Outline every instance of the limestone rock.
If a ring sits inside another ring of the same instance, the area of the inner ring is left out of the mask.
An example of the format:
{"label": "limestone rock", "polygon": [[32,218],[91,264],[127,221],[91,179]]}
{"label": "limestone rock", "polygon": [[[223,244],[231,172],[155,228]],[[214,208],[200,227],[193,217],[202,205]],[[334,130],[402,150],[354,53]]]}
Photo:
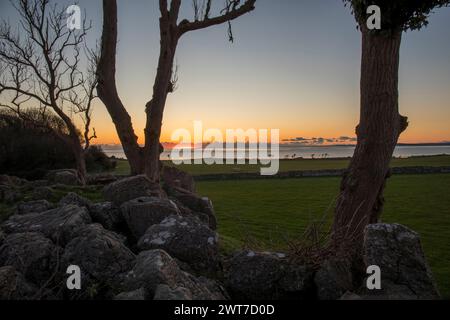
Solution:
{"label": "limestone rock", "polygon": [[141,250],[156,249],[163,249],[172,256],[188,264],[194,270],[198,272],[213,273],[217,270],[219,249],[218,242],[218,234],[210,229],[193,217],[186,217],[174,215],[165,219],[159,224],[150,227],[139,241],[138,246]]}
{"label": "limestone rock", "polygon": [[419,235],[406,227],[398,224],[390,224],[379,223],[366,226],[364,234],[364,259],[366,266],[377,265],[381,271],[381,290],[364,290],[364,297],[370,299],[439,299],[439,294],[421,246]]}
{"label": "limestone rock", "polygon": [[164,199],[153,197],[142,197],[126,202],[121,206],[121,210],[123,217],[136,240],[143,236],[146,230],[151,226],[159,223],[170,215],[178,215],[179,211],[176,205],[168,199]]}
{"label": "limestone rock", "polygon": [[7,233],[40,232],[57,244],[63,246],[75,237],[83,226],[91,222],[90,217],[86,208],[83,208],[73,205],[66,206],[38,213],[32,213],[20,215],[13,215],[8,220],[3,223],[3,230]]}
{"label": "limestone rock", "polygon": [[161,198],[165,196],[159,185],[150,181],[148,178],[142,175],[138,175],[122,179],[112,183],[104,187],[103,191],[103,195],[106,200],[110,201],[119,206],[126,202],[137,198],[144,197],[154,197]]}

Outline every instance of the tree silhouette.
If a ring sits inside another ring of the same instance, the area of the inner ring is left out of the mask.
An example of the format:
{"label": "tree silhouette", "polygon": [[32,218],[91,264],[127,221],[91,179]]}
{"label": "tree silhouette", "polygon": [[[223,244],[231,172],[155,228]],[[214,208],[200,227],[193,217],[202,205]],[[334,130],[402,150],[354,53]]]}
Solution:
{"label": "tree silhouette", "polygon": [[[386,180],[389,175],[389,165],[400,134],[407,128],[408,124],[407,118],[399,115],[398,98],[398,84],[399,56],[402,33],[407,30],[414,30],[419,29],[428,24],[428,16],[434,8],[445,6],[449,4],[450,0],[374,0],[370,1],[360,0],[344,0],[345,4],[349,4],[355,17],[362,35],[362,50],[360,96],[360,122],[356,128],[357,140],[356,148],[348,169],[342,180],[340,194],[337,200],[334,223],[334,235],[335,239],[352,241],[356,250],[360,248],[364,228],[367,224],[377,222],[382,211],[384,201],[383,194]],[[368,16],[366,12],[368,5],[378,5],[381,10],[381,30],[369,30],[366,24]]]}
{"label": "tree silhouette", "polygon": [[146,117],[145,140],[145,145],[140,148],[129,114],[120,99],[116,88],[115,79],[117,31],[117,5],[115,0],[103,0],[103,29],[101,55],[97,70],[98,82],[98,95],[105,105],[114,123],[125,153],[129,161],[132,174],[138,174],[145,173],[148,178],[155,182],[159,181],[160,171],[160,164],[159,157],[163,149],[160,143],[160,138],[163,114],[168,94],[173,92],[176,78],[173,67],[176,50],[180,39],[186,33],[219,24],[228,23],[228,32],[230,41],[233,41],[233,35],[231,31],[231,21],[253,10],[256,0],[225,0],[225,7],[221,10],[219,15],[212,17],[212,0],[193,1],[194,15],[194,21],[184,19],[179,22],[179,15],[181,0],[159,0],[159,8],[161,16],[159,20],[160,34],[160,52],[156,76],[154,81],[152,98],[145,106]]}
{"label": "tree silhouette", "polygon": [[[76,161],[78,176],[80,183],[85,184],[86,169],[84,152],[89,146],[91,139],[95,138],[95,131],[91,136],[90,129],[92,106],[91,102],[95,97],[96,80],[94,70],[96,64],[94,52],[84,47],[84,41],[87,33],[90,28],[84,19],[80,30],[67,28],[65,8],[59,8],[50,4],[49,0],[21,0],[13,4],[20,16],[20,21],[14,31],[10,24],[4,21],[0,27],[0,94],[2,99],[0,106],[13,111],[27,121],[33,121],[26,109],[33,108],[37,110],[44,116],[50,111],[59,117],[67,128],[68,134],[63,136],[57,129],[51,131],[70,146]],[[79,114],[84,122],[84,130],[81,134],[70,115],[74,113]],[[82,70],[80,63],[83,53],[87,55],[88,66],[87,70]]]}

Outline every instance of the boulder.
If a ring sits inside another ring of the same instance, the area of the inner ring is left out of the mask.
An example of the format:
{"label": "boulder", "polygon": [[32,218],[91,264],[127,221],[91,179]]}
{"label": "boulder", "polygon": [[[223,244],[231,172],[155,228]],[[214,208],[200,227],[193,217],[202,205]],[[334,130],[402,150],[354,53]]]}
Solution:
{"label": "boulder", "polygon": [[163,198],[164,194],[159,185],[159,184],[151,182],[148,178],[143,175],[134,176],[119,180],[108,185],[104,187],[103,191],[103,195],[106,200],[110,201],[119,206],[126,202],[137,198],[144,197],[152,197]]}
{"label": "boulder", "polygon": [[161,284],[157,286],[153,300],[192,300],[192,296],[191,292],[187,289],[182,287],[177,287],[174,289],[165,284]]}
{"label": "boulder", "polygon": [[295,299],[310,298],[313,294],[313,270],[306,266],[299,266],[289,261],[285,254],[266,252],[255,252],[246,250],[236,253],[231,259],[227,268],[226,277],[226,286],[231,295],[234,299],[251,300],[262,300]]}
{"label": "boulder", "polygon": [[234,299],[248,299],[252,300],[263,299],[277,299],[277,288],[278,282],[281,277],[281,265],[285,263],[285,255],[273,253],[258,253],[251,251],[243,251],[235,254],[231,259],[226,278],[226,286]]}
{"label": "boulder", "polygon": [[314,271],[312,267],[300,264],[288,260],[287,264],[282,267],[282,275],[278,281],[278,285],[279,299],[288,299],[292,300],[303,299],[310,299],[315,298],[314,282],[313,281]]}
{"label": "boulder", "polygon": [[[137,257],[136,263],[132,270],[126,275],[124,280],[123,285],[128,291],[135,290],[144,286],[147,297],[154,297],[157,292],[158,286],[165,285],[177,292],[184,291],[187,297],[197,300],[225,300],[224,289],[216,290],[220,285],[215,286],[201,278],[197,278],[181,270],[175,261],[164,250],[149,250],[141,252]],[[163,296],[160,288],[159,297]]]}
{"label": "boulder", "polygon": [[[170,200],[175,203],[179,210],[180,210],[180,214],[183,216],[194,216],[199,219],[199,221],[206,225],[207,226],[211,229],[216,230],[216,221],[214,216],[214,219],[211,219],[209,215],[205,213],[199,212],[194,211],[187,207],[177,199],[173,197],[169,197]],[[212,223],[209,222],[212,221]]]}
{"label": "boulder", "polygon": [[353,277],[351,267],[351,263],[345,259],[331,258],[323,262],[315,274],[314,281],[316,285],[318,298],[321,300],[336,300],[343,296],[348,291],[353,290]]}
{"label": "boulder", "polygon": [[79,181],[76,170],[72,169],[60,169],[56,170],[52,170],[47,173],[45,177],[45,179],[49,181],[54,184],[56,184],[69,185],[74,186],[79,184]]}
{"label": "boulder", "polygon": [[84,207],[88,208],[92,205],[91,201],[73,192],[70,192],[67,194],[62,198],[60,200],[58,203],[58,206],[75,205],[79,206],[80,207]]}
{"label": "boulder", "polygon": [[218,234],[210,229],[193,217],[173,215],[165,219],[159,224],[149,227],[138,243],[139,250],[159,249],[163,249],[172,256],[188,264],[191,268],[197,272],[213,273],[217,270],[219,257]]}
{"label": "boulder", "polygon": [[99,203],[96,203],[89,206],[89,212],[91,217],[93,221],[101,224],[105,228],[109,230],[118,231],[123,223],[123,218],[120,209],[111,202],[103,202]]}
{"label": "boulder", "polygon": [[44,237],[41,233],[33,232],[28,232],[24,233],[17,233],[8,235],[3,243],[0,247],[0,265],[7,265],[12,266],[17,270],[23,274],[25,278],[37,284],[42,284],[48,281],[52,275],[57,272],[57,258],[60,253],[61,249],[53,244],[52,241]]}
{"label": "boulder", "polygon": [[158,285],[161,284],[168,284],[171,286],[175,286],[178,281],[182,278],[182,273],[175,261],[165,252],[162,250],[152,250],[140,252],[136,259],[136,263],[131,271],[125,275],[124,284],[124,288],[128,291],[136,290],[142,287],[153,296]]}
{"label": "boulder", "polygon": [[120,281],[119,275],[131,269],[136,256],[122,243],[124,239],[115,233],[105,229],[99,224],[91,224],[84,227],[76,238],[69,242],[65,248],[62,260],[64,267],[71,265],[78,265],[81,270],[83,283],[85,288],[94,284],[106,285],[112,288]]}
{"label": "boulder", "polygon": [[368,225],[365,230],[364,235],[363,256],[366,266],[375,265],[379,267],[381,271],[381,290],[364,290],[362,294],[363,298],[370,299],[439,299],[439,294],[421,246],[419,235],[406,227],[398,224],[390,224],[379,223]]}
{"label": "boulder", "polygon": [[101,173],[99,174],[94,174],[88,175],[87,179],[87,183],[90,185],[106,185],[114,182],[118,180],[118,176],[108,173]]}
{"label": "boulder", "polygon": [[141,300],[145,300],[146,296],[145,295],[145,291],[143,288],[139,288],[139,289],[133,291],[127,292],[123,292],[119,294],[117,294],[114,298],[114,300],[135,300],[133,301]]}
{"label": "boulder", "polygon": [[164,166],[162,172],[162,179],[165,185],[172,187],[178,187],[186,190],[192,193],[195,193],[195,185],[193,177],[191,175],[172,166]]}
{"label": "boulder", "polygon": [[55,207],[52,204],[46,200],[36,200],[34,201],[21,202],[17,204],[16,213],[20,215],[24,214],[33,213],[39,213],[45,211],[47,211]]}
{"label": "boulder", "polygon": [[151,226],[159,223],[170,215],[178,215],[179,211],[176,205],[171,200],[152,197],[141,197],[136,199],[128,201],[121,206],[121,210],[123,217],[136,241],[142,237],[147,229]]}
{"label": "boulder", "polygon": [[22,274],[16,270],[13,266],[4,266],[0,268],[0,300],[28,300],[34,297],[38,290],[34,285],[27,282]]}
{"label": "boulder", "polygon": [[348,291],[341,296],[339,300],[362,300],[362,298],[358,295],[352,292]]}
{"label": "boulder", "polygon": [[3,230],[7,233],[40,232],[57,244],[63,246],[75,237],[83,226],[91,222],[90,217],[86,208],[83,208],[73,205],[66,206],[38,213],[32,213],[20,215],[13,215],[8,220],[3,223]]}
{"label": "boulder", "polygon": [[184,206],[191,210],[190,214],[198,216],[201,220],[205,222],[211,229],[216,230],[217,226],[217,223],[212,203],[208,198],[204,197],[200,197],[196,194],[180,188],[174,187],[166,188],[169,195],[174,198],[178,201]]}

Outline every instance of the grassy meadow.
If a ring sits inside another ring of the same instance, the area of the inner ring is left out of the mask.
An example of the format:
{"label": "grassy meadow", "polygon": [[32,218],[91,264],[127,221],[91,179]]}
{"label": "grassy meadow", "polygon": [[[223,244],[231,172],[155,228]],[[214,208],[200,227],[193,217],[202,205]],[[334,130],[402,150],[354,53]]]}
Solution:
{"label": "grassy meadow", "polygon": [[[280,159],[280,172],[292,171],[311,170],[340,169],[347,167],[351,158],[309,159],[297,158],[299,159]],[[221,174],[236,173],[259,172],[260,165],[243,164],[239,165],[235,164],[231,165],[220,165],[216,164],[210,165],[199,165],[181,164],[176,167],[193,175]],[[392,167],[432,166],[450,166],[450,155],[438,155],[436,156],[423,156],[404,158],[394,158],[391,163]],[[123,160],[117,160],[117,165],[115,173],[120,174],[129,174],[129,169],[128,161]],[[168,165],[173,165],[171,161],[163,161]]]}

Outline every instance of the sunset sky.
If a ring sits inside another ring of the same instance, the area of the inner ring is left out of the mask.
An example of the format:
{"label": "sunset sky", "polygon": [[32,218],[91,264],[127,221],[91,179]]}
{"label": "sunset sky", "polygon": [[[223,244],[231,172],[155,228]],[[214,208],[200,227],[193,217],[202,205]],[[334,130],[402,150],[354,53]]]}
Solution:
{"label": "sunset sky", "polygon": [[[194,120],[202,120],[204,127],[221,129],[232,128],[278,128],[282,139],[301,137],[316,137],[331,138],[343,136],[354,136],[354,128],[359,118],[359,88],[360,36],[350,12],[340,0],[258,0],[254,11],[233,23],[235,42],[229,44],[225,25],[191,33],[184,36],[178,46],[177,58],[179,82],[177,91],[169,96],[164,117],[162,141],[168,141],[173,131],[179,128],[192,129]],[[402,44],[400,78],[400,113],[409,117],[410,127],[401,137],[400,142],[433,142],[450,141],[450,8],[438,9],[430,18],[430,25],[424,30],[406,33]],[[151,97],[159,50],[158,9],[156,0],[119,1],[119,32],[117,78],[119,94],[132,117],[136,132],[141,138],[145,124],[144,105]],[[100,101],[95,102],[94,123],[98,136],[96,143],[117,143],[118,139],[108,113]],[[90,44],[100,38],[102,22],[100,0],[81,0],[77,3],[86,11],[88,19],[92,19],[93,29],[89,37]],[[15,15],[8,1],[1,0],[0,16],[15,21]],[[191,1],[184,0],[181,17],[192,19]],[[71,1],[58,1],[63,5],[70,5]]]}

